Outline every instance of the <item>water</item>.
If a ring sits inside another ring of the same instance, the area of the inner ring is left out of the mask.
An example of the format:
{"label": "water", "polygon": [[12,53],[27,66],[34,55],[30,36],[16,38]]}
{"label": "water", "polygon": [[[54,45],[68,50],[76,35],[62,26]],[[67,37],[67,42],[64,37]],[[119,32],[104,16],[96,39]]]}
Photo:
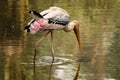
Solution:
{"label": "water", "polygon": [[31,17],[28,13],[28,11],[32,9],[33,10],[41,11],[51,6],[58,6],[63,8],[68,11],[72,18],[73,19],[71,20],[76,19],[80,20],[81,25],[80,26],[80,30],[82,42],[82,50],[80,53],[77,42],[73,32],[66,33],[63,31],[54,31],[54,40],[55,58],[55,62],[52,66],[52,69],[50,69],[51,65],[50,38],[50,36],[46,37],[46,39],[44,39],[40,45],[37,50],[36,69],[37,76],[38,80],[48,80],[50,76],[51,80],[73,80],[75,76],[77,69],[79,63],[80,65],[80,73],[78,77],[78,80],[119,80],[120,78],[120,59],[119,61],[120,53],[119,55],[120,49],[120,15],[119,17],[120,11],[120,0],[63,0],[34,0],[30,1],[26,0],[1,0],[0,3],[0,80],[33,80],[34,75],[33,70],[33,64],[34,46],[34,42],[38,40],[44,33],[45,32],[41,32],[34,35],[29,34],[24,32],[24,27],[31,18]]}

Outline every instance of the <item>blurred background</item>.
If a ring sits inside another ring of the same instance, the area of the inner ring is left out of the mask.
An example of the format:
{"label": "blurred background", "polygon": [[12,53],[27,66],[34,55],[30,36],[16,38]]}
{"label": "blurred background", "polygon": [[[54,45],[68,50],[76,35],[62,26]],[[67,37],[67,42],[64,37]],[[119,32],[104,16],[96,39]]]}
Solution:
{"label": "blurred background", "polygon": [[55,57],[55,63],[53,66],[52,71],[51,69],[50,71],[51,56],[50,47],[50,36],[47,37],[41,44],[38,48],[36,63],[37,76],[38,80],[48,80],[50,76],[51,76],[51,80],[73,80],[76,72],[77,70],[78,64],[80,64],[80,73],[78,77],[78,80],[119,80],[120,78],[120,22],[120,0],[0,0],[0,80],[33,80],[33,64],[34,46],[34,42],[38,40],[44,33],[45,32],[40,32],[34,35],[29,34],[24,32],[24,26],[26,26],[28,22],[32,19],[28,12],[30,11],[28,10],[35,10],[39,12],[43,10],[47,9],[51,6],[57,6],[62,8],[66,10],[70,15],[72,20],[76,19],[80,21],[80,32],[82,43],[82,51],[80,52],[74,32],[65,33],[64,31],[59,31],[59,30],[54,32],[54,46],[56,59]]}

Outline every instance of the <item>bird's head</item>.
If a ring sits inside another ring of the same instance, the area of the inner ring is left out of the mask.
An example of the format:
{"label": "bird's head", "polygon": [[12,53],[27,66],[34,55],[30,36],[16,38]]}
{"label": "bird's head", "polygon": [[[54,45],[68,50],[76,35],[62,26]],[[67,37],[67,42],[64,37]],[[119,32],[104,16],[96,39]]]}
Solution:
{"label": "bird's head", "polygon": [[76,36],[78,43],[80,51],[81,49],[82,51],[82,46],[80,37],[80,33],[79,26],[80,24],[78,20],[74,20],[68,23],[68,24],[64,29],[65,32],[70,32],[68,31],[74,30],[74,32]]}

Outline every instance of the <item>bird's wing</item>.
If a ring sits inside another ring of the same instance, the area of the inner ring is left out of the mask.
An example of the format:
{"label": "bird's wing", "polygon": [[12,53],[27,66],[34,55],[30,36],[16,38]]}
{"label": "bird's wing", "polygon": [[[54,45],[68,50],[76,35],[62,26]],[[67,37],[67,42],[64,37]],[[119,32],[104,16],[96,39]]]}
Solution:
{"label": "bird's wing", "polygon": [[33,19],[37,19],[42,18],[50,20],[49,21],[49,23],[58,24],[65,25],[69,23],[70,21],[70,17],[68,13],[66,13],[68,12],[63,9],[58,7],[50,7],[49,9],[45,10],[40,13],[37,12],[32,10],[33,11],[28,12],[32,15]]}
{"label": "bird's wing", "polygon": [[70,17],[66,10],[63,9],[58,7],[50,7],[49,9],[45,10],[40,13],[41,14],[43,15],[43,18],[48,19],[49,19],[49,22],[52,23],[58,24],[65,25],[70,22]]}
{"label": "bird's wing", "polygon": [[[55,6],[54,7],[50,7],[50,8],[39,13],[41,14],[45,19],[52,19],[52,20],[57,20],[57,21],[60,21],[60,20],[63,21],[63,18],[66,18],[66,15],[67,17],[70,17],[66,10],[63,9]],[[62,20],[61,19],[62,19]]]}
{"label": "bird's wing", "polygon": [[45,10],[39,13],[43,16],[47,15],[50,11],[49,9],[48,9],[46,10]]}
{"label": "bird's wing", "polygon": [[33,19],[37,19],[42,18],[44,17],[36,11],[32,10],[28,12],[31,14],[31,15]]}
{"label": "bird's wing", "polygon": [[44,16],[45,19],[56,19],[54,18],[59,16],[58,11],[53,11],[55,12],[52,11],[48,11],[50,12],[45,15]]}

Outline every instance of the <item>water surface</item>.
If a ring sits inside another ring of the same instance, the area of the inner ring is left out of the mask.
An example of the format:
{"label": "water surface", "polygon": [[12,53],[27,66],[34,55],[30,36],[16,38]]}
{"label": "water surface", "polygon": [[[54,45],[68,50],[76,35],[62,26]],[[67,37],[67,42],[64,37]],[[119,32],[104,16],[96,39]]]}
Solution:
{"label": "water surface", "polygon": [[51,6],[58,6],[63,8],[68,11],[71,16],[72,20],[76,19],[80,21],[80,30],[82,42],[82,50],[80,53],[78,46],[77,41],[73,32],[65,33],[67,32],[61,31],[54,31],[54,40],[55,58],[55,62],[52,67],[52,69],[50,69],[51,63],[50,40],[50,36],[46,37],[37,50],[36,69],[37,76],[38,80],[48,80],[51,75],[51,80],[73,80],[75,76],[77,69],[79,63],[80,65],[80,73],[78,77],[78,80],[119,80],[120,78],[120,59],[119,61],[120,53],[120,14],[120,0],[63,0],[16,0],[3,0],[1,1],[0,2],[0,80],[33,80],[33,64],[34,46],[34,42],[38,40],[44,33],[45,32],[40,32],[34,35],[29,34],[24,32],[24,27],[28,22],[31,18],[31,17],[28,12],[30,10],[36,10],[40,12],[41,11]]}

